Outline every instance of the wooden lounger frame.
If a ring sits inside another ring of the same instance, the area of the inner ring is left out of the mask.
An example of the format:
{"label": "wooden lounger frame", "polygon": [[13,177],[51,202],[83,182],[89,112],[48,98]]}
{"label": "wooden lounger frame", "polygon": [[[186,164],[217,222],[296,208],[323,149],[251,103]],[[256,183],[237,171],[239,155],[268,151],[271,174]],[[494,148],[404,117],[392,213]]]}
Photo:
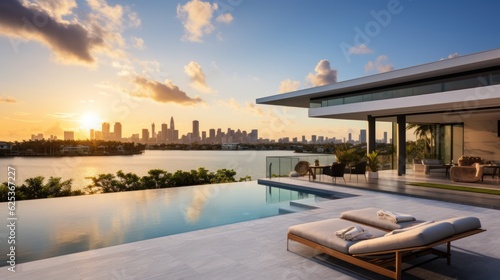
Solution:
{"label": "wooden lounger frame", "polygon": [[[287,249],[289,252],[289,241],[291,240],[312,248],[333,257],[347,262],[388,277],[399,280],[401,279],[402,269],[402,263],[406,261],[426,255],[433,254],[437,257],[447,258],[447,264],[451,264],[451,242],[459,239],[480,233],[486,231],[483,229],[475,229],[454,235],[425,246],[411,247],[364,254],[360,254],[352,255],[343,253],[317,243],[296,235],[288,233],[287,244]],[[446,252],[433,248],[446,243]],[[377,258],[377,256],[384,256],[384,258]],[[388,258],[386,256],[394,255]]]}

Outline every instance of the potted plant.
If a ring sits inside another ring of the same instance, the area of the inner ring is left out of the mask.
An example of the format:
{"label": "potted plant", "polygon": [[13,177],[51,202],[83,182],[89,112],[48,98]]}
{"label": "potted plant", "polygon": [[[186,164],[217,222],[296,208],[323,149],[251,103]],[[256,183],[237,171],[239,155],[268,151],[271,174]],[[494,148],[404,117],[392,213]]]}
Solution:
{"label": "potted plant", "polygon": [[379,165],[378,152],[376,151],[372,151],[372,152],[366,155],[367,159],[368,178],[378,178],[378,173]]}
{"label": "potted plant", "polygon": [[315,166],[319,166],[319,159],[315,159],[314,162]]}

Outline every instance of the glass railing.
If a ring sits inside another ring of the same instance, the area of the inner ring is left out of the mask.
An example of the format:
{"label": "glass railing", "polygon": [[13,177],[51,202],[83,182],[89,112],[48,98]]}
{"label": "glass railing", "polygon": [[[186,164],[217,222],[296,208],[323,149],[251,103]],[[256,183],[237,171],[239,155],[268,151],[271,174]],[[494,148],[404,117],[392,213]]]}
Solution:
{"label": "glass railing", "polygon": [[270,178],[275,177],[288,177],[291,171],[295,170],[297,163],[301,161],[308,161],[310,165],[315,165],[315,160],[319,160],[319,165],[329,165],[335,162],[335,156],[332,154],[297,154],[297,156],[266,156],[266,177]]}

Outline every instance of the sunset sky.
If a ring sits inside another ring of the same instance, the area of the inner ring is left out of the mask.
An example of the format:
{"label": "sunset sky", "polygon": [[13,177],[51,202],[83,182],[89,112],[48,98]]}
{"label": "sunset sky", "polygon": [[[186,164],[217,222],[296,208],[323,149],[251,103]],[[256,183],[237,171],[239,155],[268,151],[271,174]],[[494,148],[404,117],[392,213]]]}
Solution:
{"label": "sunset sky", "polygon": [[[124,137],[128,137],[155,122],[157,130],[173,116],[180,135],[191,132],[192,120],[200,120],[200,130],[238,128],[244,130],[259,129],[259,136],[272,139],[318,135],[341,138],[351,131],[356,141],[360,130],[366,127],[366,123],[318,119],[308,119],[307,110],[254,104],[256,98],[355,78],[492,49],[500,47],[499,1],[423,1],[399,0],[367,1],[229,0],[212,1],[194,0],[189,1],[33,0],[1,0],[0,8],[0,141],[28,140],[32,134],[56,135],[61,140],[66,129],[74,131],[77,138],[89,138],[89,128],[100,129],[100,122],[122,122]],[[376,138],[382,138],[383,130],[379,130]]]}

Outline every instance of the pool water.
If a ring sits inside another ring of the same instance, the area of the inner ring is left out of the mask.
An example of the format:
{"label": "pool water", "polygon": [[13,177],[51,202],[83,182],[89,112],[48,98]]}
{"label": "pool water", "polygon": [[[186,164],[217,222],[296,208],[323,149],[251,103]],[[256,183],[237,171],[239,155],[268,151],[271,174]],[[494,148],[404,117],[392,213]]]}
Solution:
{"label": "pool water", "polygon": [[[228,224],[268,217],[295,211],[300,208],[290,206],[291,201],[324,200],[325,197],[281,188],[259,185],[256,181],[239,183],[208,185],[116,193],[23,201],[17,202],[16,261],[20,263],[126,243],[181,233]],[[6,221],[7,203],[0,203],[0,207],[6,211],[0,211],[0,219]],[[0,252],[7,252],[7,242],[1,241]],[[6,254],[2,253],[1,266],[6,265]],[[336,197],[326,197],[331,200]]]}

